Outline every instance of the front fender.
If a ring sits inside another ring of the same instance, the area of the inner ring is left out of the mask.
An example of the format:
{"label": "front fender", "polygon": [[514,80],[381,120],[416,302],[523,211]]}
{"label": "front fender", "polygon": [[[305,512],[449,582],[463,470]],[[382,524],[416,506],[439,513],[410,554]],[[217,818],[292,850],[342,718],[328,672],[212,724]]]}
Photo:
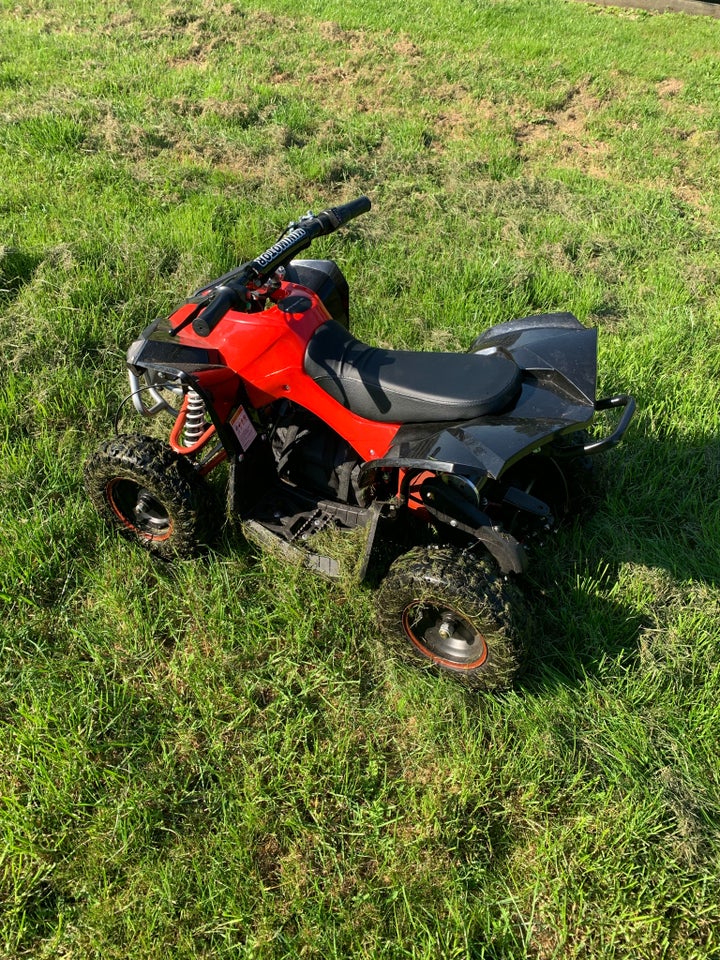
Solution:
{"label": "front fender", "polygon": [[187,345],[172,337],[168,321],[163,318],[156,320],[145,329],[140,338],[132,343],[127,354],[127,365],[131,374],[137,379],[147,372],[152,375],[159,375],[167,381],[175,381],[195,390],[203,397],[212,420],[218,428],[224,425],[237,405],[246,401],[241,377],[223,363],[217,350]]}

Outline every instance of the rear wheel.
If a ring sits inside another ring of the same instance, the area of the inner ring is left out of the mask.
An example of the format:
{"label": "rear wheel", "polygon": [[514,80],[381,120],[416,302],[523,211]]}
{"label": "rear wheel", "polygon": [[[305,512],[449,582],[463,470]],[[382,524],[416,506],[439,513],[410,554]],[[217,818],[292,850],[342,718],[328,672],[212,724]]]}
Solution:
{"label": "rear wheel", "polygon": [[519,589],[498,577],[489,561],[462,553],[454,548],[417,547],[398,559],[393,564],[377,595],[377,617],[382,642],[410,662],[448,672],[473,690],[503,689],[510,685],[522,666],[523,645],[521,635],[525,617],[523,599]]}
{"label": "rear wheel", "polygon": [[[502,476],[502,485],[515,487],[547,504],[556,525],[577,516],[586,518],[591,512],[595,496],[594,484],[593,461],[591,457],[582,456],[582,448],[588,441],[588,433],[583,430],[561,438],[545,447],[542,452],[532,454],[520,460]],[[527,517],[520,513],[510,514],[504,520],[504,524],[511,533],[517,526],[527,522]]]}
{"label": "rear wheel", "polygon": [[88,495],[101,516],[123,535],[164,559],[191,556],[199,552],[212,536],[217,516],[212,491],[190,464],[157,439],[136,435],[123,435],[104,442],[85,465],[85,483]]}
{"label": "rear wheel", "polygon": [[567,495],[565,516],[579,516],[585,519],[592,514],[597,505],[599,486],[593,457],[582,455],[582,448],[591,440],[587,430],[580,430],[561,438],[549,446],[548,451],[557,467],[561,470],[565,480]]}

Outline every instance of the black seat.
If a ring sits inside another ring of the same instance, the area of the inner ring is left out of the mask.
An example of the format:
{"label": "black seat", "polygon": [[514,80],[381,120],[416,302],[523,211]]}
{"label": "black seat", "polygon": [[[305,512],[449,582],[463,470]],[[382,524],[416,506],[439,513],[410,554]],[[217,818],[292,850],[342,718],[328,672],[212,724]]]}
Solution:
{"label": "black seat", "polygon": [[514,361],[504,350],[491,347],[479,354],[438,353],[386,350],[369,346],[355,339],[342,326],[331,320],[318,329],[307,345],[304,363],[305,372],[334,399],[359,416],[375,421],[403,423],[438,422],[471,419],[499,412],[514,398],[520,387],[521,373]]}

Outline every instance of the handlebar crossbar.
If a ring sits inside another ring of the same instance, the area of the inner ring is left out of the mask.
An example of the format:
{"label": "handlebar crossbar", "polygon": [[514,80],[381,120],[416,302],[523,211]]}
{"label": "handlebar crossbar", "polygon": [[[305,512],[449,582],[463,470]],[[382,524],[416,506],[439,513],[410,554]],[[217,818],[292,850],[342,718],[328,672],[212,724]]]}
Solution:
{"label": "handlebar crossbar", "polygon": [[326,210],[317,215],[308,214],[291,224],[286,234],[262,254],[223,277],[217,286],[200,291],[201,295],[213,295],[212,299],[192,321],[193,330],[199,336],[206,338],[229,310],[245,302],[247,285],[251,282],[264,282],[280,267],[288,263],[301,251],[307,248],[315,238],[332,233],[351,220],[371,210],[371,202],[367,196],[362,196],[352,201]]}

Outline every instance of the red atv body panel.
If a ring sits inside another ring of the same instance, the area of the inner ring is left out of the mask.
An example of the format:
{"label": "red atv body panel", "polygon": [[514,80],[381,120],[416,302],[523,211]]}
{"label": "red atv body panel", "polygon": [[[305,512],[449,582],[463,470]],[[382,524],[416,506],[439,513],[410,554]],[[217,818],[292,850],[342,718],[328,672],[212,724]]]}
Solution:
{"label": "red atv body panel", "polygon": [[[218,361],[240,376],[251,407],[260,409],[279,399],[290,400],[319,417],[348,442],[364,461],[381,458],[391,446],[400,428],[399,424],[373,421],[357,416],[332,398],[304,372],[304,357],[310,338],[330,317],[319,297],[307,288],[284,282],[273,296],[272,306],[262,311],[246,313],[231,310],[207,337],[199,337],[189,324],[180,331],[176,339],[185,345],[213,351]],[[237,401],[234,396],[221,397],[216,386],[212,391],[215,408],[230,409]],[[183,305],[170,318],[171,327],[177,327],[193,309],[193,305]],[[200,385],[204,386],[204,375],[199,371],[196,376]],[[229,394],[235,392],[228,381]]]}

